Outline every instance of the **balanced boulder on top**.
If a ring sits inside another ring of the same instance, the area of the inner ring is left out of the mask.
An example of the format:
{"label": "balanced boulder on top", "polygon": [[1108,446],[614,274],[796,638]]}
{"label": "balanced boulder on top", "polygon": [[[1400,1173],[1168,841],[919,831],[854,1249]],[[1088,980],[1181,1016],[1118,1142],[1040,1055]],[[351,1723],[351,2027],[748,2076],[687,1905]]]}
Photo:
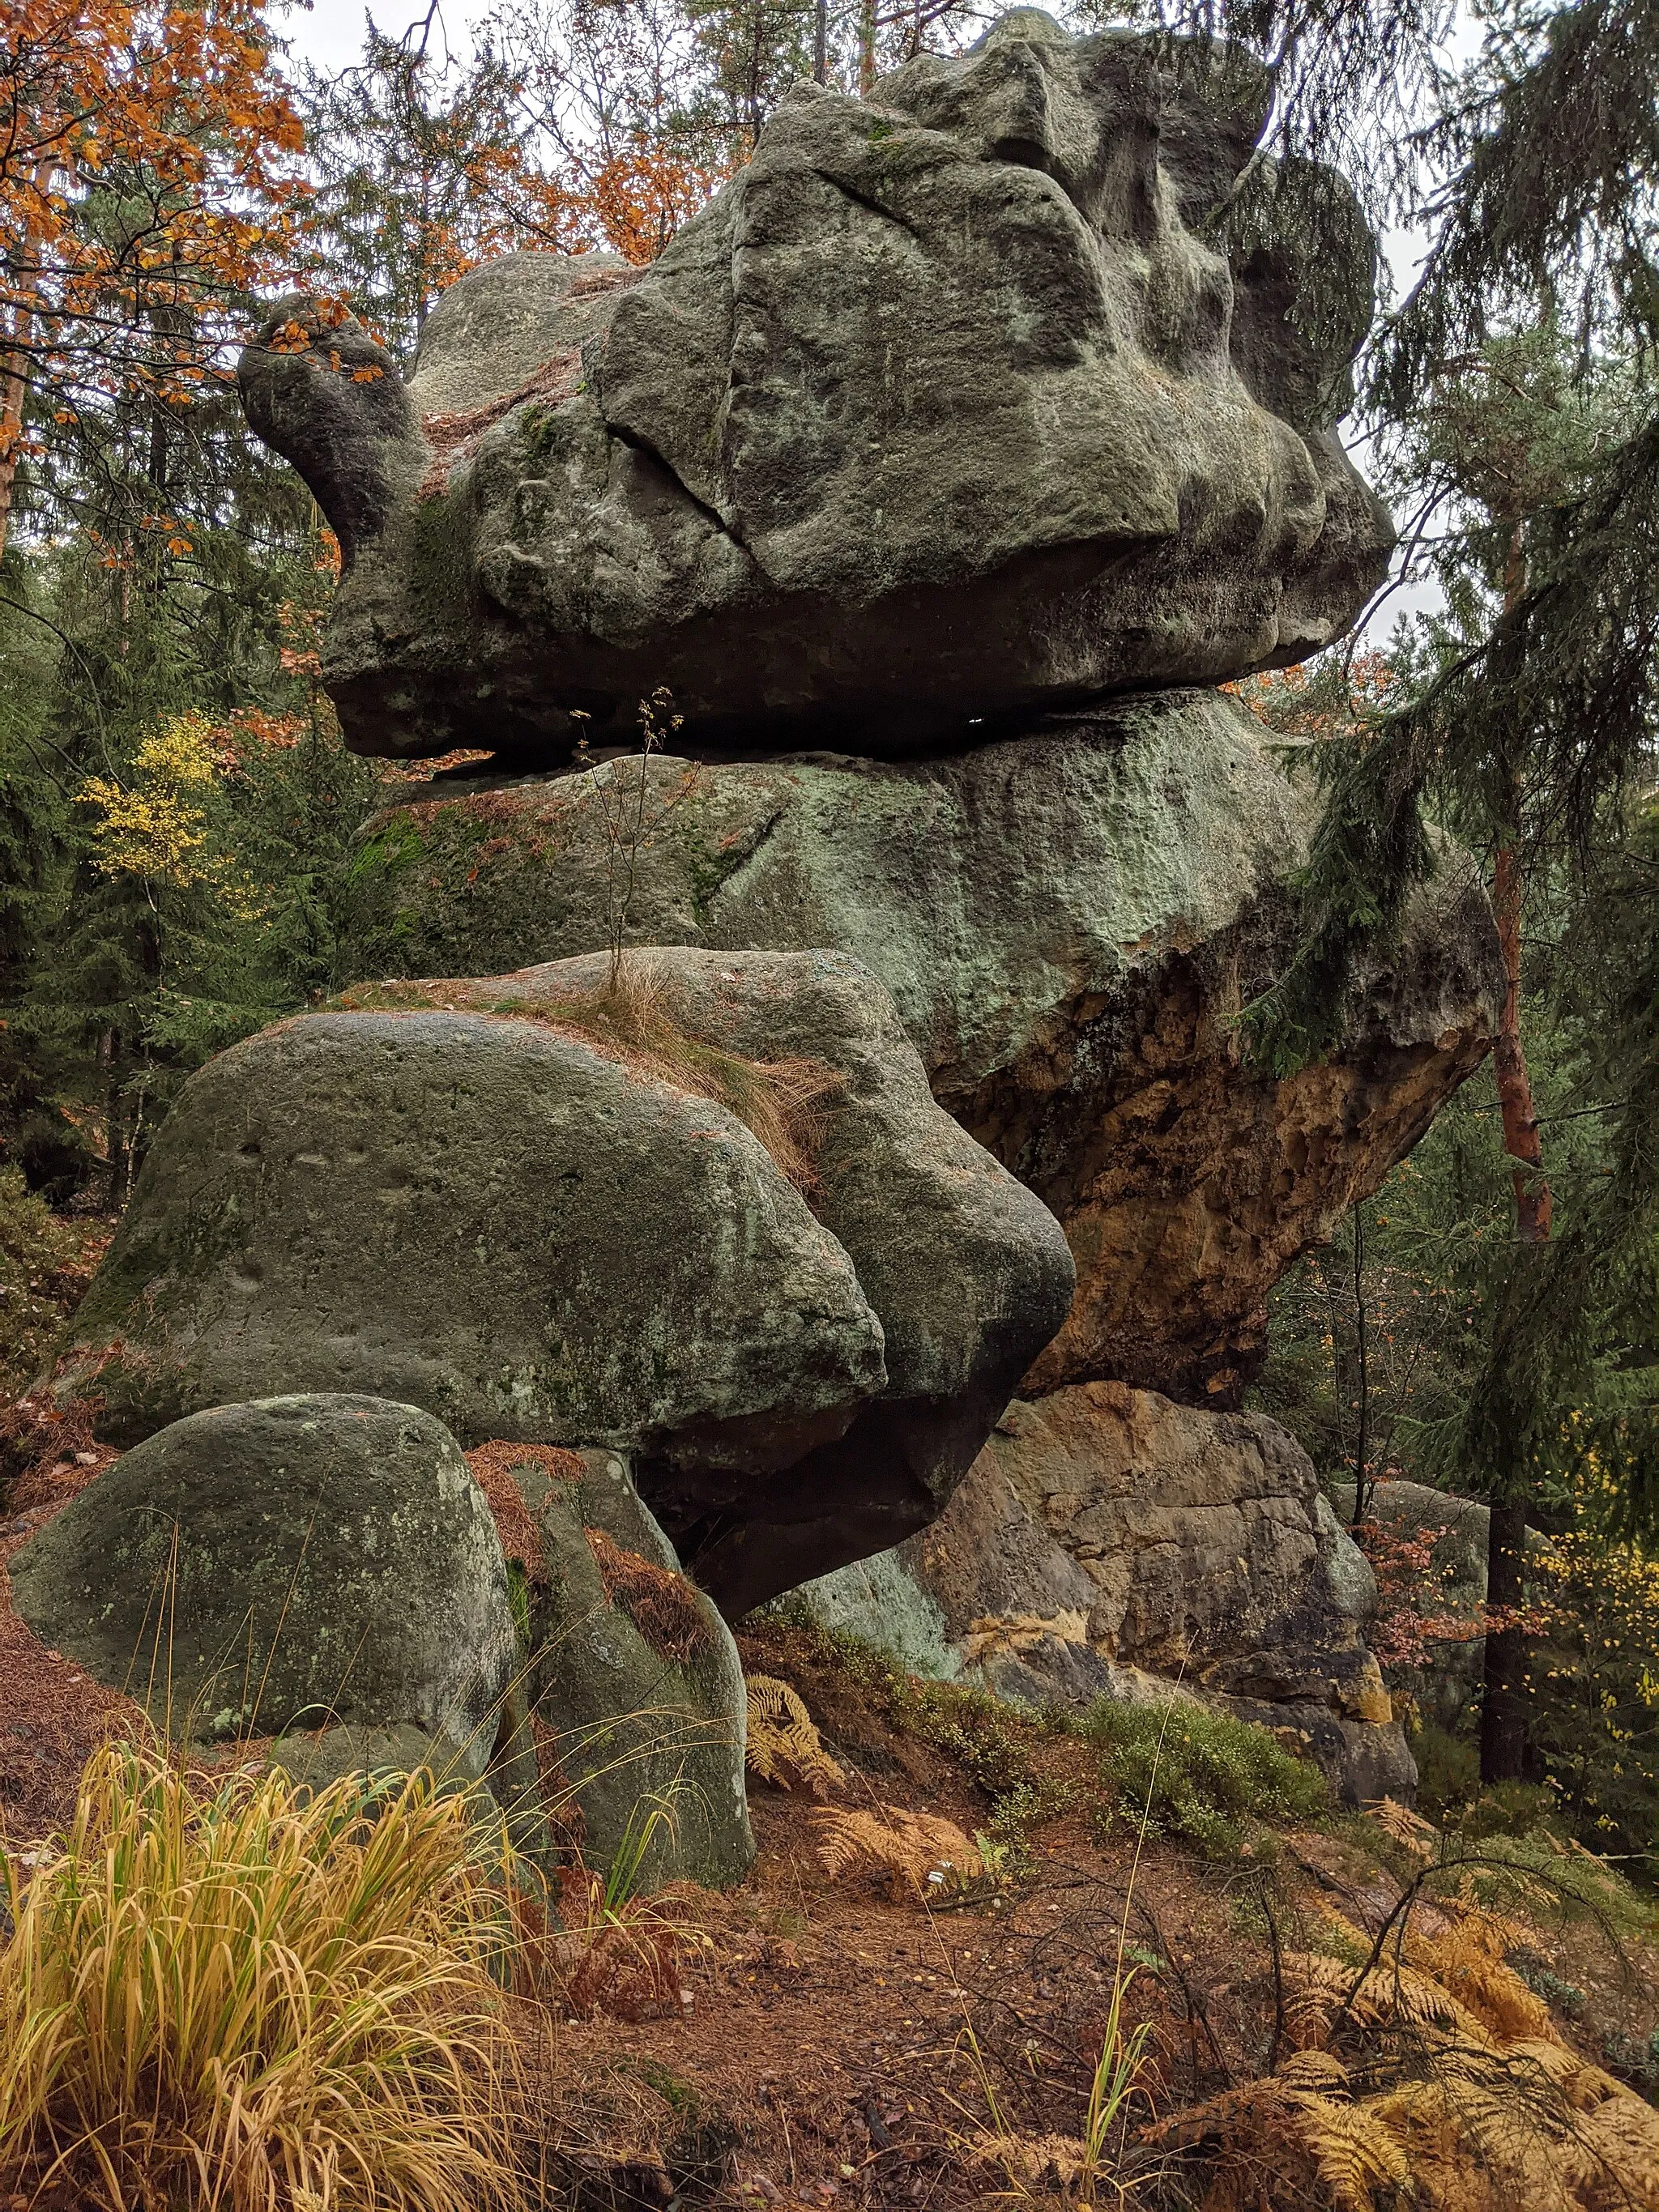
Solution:
{"label": "balanced boulder on top", "polygon": [[603,744],[626,738],[637,699],[666,685],[693,745],[847,742],[866,755],[908,755],[984,733],[978,725],[1119,690],[1215,682],[1299,659],[1342,633],[1382,575],[1393,530],[1334,435],[1372,304],[1373,240],[1339,178],[1255,157],[1272,92],[1260,64],[1210,44],[1113,31],[1073,40],[1038,9],[1018,9],[959,58],[921,55],[879,81],[868,101],[799,85],[765,124],[750,161],[641,275],[595,257],[508,256],[461,279],[435,307],[409,380],[356,324],[291,295],[241,360],[241,394],[254,428],[301,470],[341,537],[349,567],[328,629],[324,670],[351,744],[366,752],[429,756],[461,744],[556,762],[582,730]]}

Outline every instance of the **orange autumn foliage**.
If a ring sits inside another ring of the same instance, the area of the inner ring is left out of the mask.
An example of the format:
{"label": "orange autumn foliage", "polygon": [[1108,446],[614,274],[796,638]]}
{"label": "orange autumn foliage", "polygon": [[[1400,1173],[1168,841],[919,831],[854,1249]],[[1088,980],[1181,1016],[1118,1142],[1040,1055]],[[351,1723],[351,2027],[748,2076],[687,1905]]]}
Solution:
{"label": "orange autumn foliage", "polygon": [[304,189],[294,168],[302,144],[300,122],[276,70],[260,0],[0,0],[0,542],[3,545],[18,463],[27,446],[30,404],[70,425],[86,400],[142,389],[163,405],[186,405],[214,368],[222,317],[232,297],[279,276],[293,209]]}

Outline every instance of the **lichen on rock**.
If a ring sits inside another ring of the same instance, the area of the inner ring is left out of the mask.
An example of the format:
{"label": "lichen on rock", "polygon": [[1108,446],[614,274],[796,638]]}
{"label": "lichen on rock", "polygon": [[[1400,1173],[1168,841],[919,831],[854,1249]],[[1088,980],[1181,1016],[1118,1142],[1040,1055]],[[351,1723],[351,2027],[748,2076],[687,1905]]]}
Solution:
{"label": "lichen on rock", "polygon": [[1211,683],[1296,661],[1340,635],[1383,575],[1393,531],[1334,434],[1371,307],[1375,247],[1350,192],[1332,173],[1256,155],[1272,94],[1268,73],[1242,52],[1116,28],[1073,40],[1038,9],[1013,9],[959,58],[921,54],[878,82],[867,102],[808,83],[793,88],[763,126],[749,161],[640,276],[544,254],[510,256],[459,280],[430,315],[409,382],[356,325],[300,295],[280,301],[239,373],[253,426],[301,470],[340,533],[349,565],[325,645],[325,676],[356,748],[406,757],[477,744],[548,763],[568,755],[580,727],[605,745],[624,737],[638,699],[666,684],[695,748],[841,743],[884,757],[974,741],[988,723],[1119,690]]}

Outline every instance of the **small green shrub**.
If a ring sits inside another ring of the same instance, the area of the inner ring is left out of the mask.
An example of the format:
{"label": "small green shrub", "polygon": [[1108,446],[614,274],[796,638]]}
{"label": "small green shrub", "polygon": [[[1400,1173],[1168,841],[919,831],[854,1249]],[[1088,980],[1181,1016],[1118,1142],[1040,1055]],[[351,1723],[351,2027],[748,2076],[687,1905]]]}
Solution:
{"label": "small green shrub", "polygon": [[1559,1807],[1550,1790],[1516,1781],[1486,1785],[1455,1822],[1459,1839],[1466,1844],[1498,1838],[1523,1838],[1548,1829]]}
{"label": "small green shrub", "polygon": [[1245,1820],[1306,1820],[1316,1816],[1328,1803],[1324,1779],[1316,1766],[1285,1751],[1265,1729],[1200,1707],[1133,1707],[1101,1698],[1089,1708],[1082,1732],[1099,1747],[1102,1778],[1108,1791],[1103,1819],[1147,1820],[1149,1832],[1178,1837],[1212,1859],[1236,1856],[1243,1846]]}
{"label": "small green shrub", "polygon": [[1457,1815],[1480,1796],[1480,1759],[1474,1745],[1433,1724],[1425,1724],[1411,1740],[1411,1750],[1418,1767],[1419,1781],[1415,1809],[1437,1826],[1454,1825]]}

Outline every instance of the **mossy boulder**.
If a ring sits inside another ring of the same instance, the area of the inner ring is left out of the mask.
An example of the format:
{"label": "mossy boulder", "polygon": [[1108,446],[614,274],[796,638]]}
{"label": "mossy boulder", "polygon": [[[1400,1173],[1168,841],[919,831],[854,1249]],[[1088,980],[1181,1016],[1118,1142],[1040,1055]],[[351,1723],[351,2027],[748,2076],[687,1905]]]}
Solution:
{"label": "mossy boulder", "polygon": [[325,1728],[367,1730],[367,1741],[426,1741],[434,1767],[469,1780],[482,1776],[495,1744],[497,1708],[511,1673],[515,1643],[503,1553],[487,1502],[450,1432],[419,1408],[356,1395],[305,1395],[217,1407],[170,1425],[127,1452],[42,1528],[11,1560],[12,1601],[33,1632],[107,1685],[129,1691],[176,1735],[209,1741]]}
{"label": "mossy boulder", "polygon": [[882,1334],[848,1258],[750,1131],[727,1109],[533,1016],[418,1006],[399,1010],[321,1012],[278,1025],[224,1052],[186,1084],[153,1146],[114,1243],[76,1320],[66,1382],[101,1394],[106,1433],[133,1438],[199,1407],[281,1390],[362,1390],[424,1406],[471,1444],[495,1436],[567,1443],[699,1441],[733,1467],[777,1467],[840,1428],[885,1381]]}
{"label": "mossy boulder", "polygon": [[937,1104],[888,994],[857,961],[836,952],[717,954],[675,948],[634,958],[614,981],[603,954],[470,981],[368,988],[233,1048],[189,1081],[153,1145],[119,1233],[75,1322],[56,1388],[100,1395],[106,1432],[135,1435],[198,1406],[283,1389],[358,1389],[424,1405],[471,1445],[490,1439],[612,1448],[633,1455],[641,1491],[695,1576],[731,1619],[804,1578],[893,1543],[933,1519],[969,1467],[1024,1369],[1065,1321],[1074,1278],[1063,1236],[1048,1211]]}
{"label": "mossy boulder", "polygon": [[596,1872],[619,1872],[647,1889],[683,1876],[717,1887],[741,1879],[754,1858],[744,1780],[745,1690],[732,1632],[708,1596],[681,1572],[678,1554],[639,1498],[620,1455],[591,1450],[572,1457],[569,1474],[550,1474],[537,1462],[520,1465],[512,1474],[535,1514],[542,1550],[530,1603],[530,1696],[557,1772],[542,1793],[556,1829],[561,1814],[577,1815],[582,1856]]}

